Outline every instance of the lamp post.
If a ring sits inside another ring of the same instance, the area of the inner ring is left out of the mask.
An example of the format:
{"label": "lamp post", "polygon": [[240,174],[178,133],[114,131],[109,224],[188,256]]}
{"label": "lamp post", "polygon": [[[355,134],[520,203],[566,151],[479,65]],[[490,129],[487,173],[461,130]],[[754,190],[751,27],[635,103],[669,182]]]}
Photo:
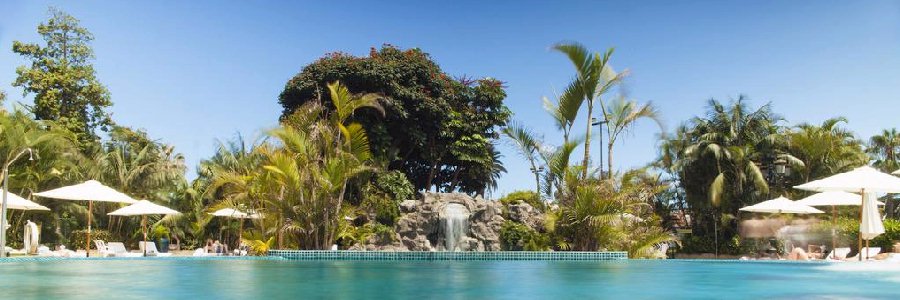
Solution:
{"label": "lamp post", "polygon": [[[778,188],[784,183],[786,178],[790,175],[791,170],[786,160],[778,158],[773,154],[772,154],[765,157],[764,162],[765,174],[767,183],[774,188]],[[772,197],[771,193],[772,189],[771,187],[769,193],[770,198]]]}
{"label": "lamp post", "polygon": [[5,164],[2,169],[3,183],[2,208],[0,208],[0,257],[6,258],[7,254],[5,249],[6,247],[7,213],[8,197],[8,185],[9,169],[10,165],[27,152],[29,153],[29,162],[34,160],[32,148],[25,148]]}
{"label": "lamp post", "polygon": [[544,172],[544,168],[545,167],[542,166],[538,167],[532,167],[530,168],[531,172],[535,174],[536,186],[536,192],[540,200],[541,199],[542,199],[541,195],[540,186],[540,174]]}
{"label": "lamp post", "polygon": [[[600,128],[599,133],[599,138],[600,164],[599,171],[600,169],[600,179],[603,179],[604,174],[603,169],[603,132],[602,128]],[[593,126],[597,126],[601,125],[609,123],[608,122],[608,120],[606,120],[598,121],[595,117],[590,120],[592,121],[591,125]]]}

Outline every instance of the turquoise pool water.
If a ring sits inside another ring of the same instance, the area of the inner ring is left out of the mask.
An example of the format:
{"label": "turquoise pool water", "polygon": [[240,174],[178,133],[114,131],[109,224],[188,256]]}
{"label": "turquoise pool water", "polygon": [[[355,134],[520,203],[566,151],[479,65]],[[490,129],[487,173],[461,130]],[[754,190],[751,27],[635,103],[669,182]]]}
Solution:
{"label": "turquoise pool water", "polygon": [[122,260],[21,261],[0,263],[0,298],[5,299],[234,299],[348,299],[433,298],[466,299],[820,299],[900,299],[900,264],[886,267],[882,264],[875,272],[865,265],[849,263],[838,265],[769,262],[673,261],[542,262],[536,261],[498,261],[438,262],[238,260],[189,259],[156,259]]}

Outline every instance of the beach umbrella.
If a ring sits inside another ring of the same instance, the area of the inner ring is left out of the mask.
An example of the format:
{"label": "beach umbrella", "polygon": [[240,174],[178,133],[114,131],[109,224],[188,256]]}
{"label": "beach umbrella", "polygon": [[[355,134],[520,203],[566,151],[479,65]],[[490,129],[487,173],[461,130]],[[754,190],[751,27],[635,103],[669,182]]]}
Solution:
{"label": "beach umbrella", "polygon": [[123,203],[135,203],[137,201],[126,195],[95,180],[89,180],[82,183],[33,194],[37,196],[62,200],[79,201],[88,201],[88,227],[86,241],[86,250],[89,256],[92,216],[93,201]]}
{"label": "beach umbrella", "polygon": [[[900,178],[881,172],[869,166],[863,166],[847,172],[841,173],[822,179],[816,180],[800,185],[793,187],[803,190],[822,192],[833,191],[840,191],[856,193],[863,195],[867,193],[900,193]],[[858,239],[858,249],[862,250],[862,234]],[[860,216],[861,222],[863,217],[863,209],[860,209]],[[862,260],[862,255],[860,255],[860,260]],[[870,195],[872,196],[874,201],[874,195]],[[861,227],[864,224],[860,223]]]}
{"label": "beach umbrella", "polygon": [[777,213],[800,214],[808,214],[823,213],[822,211],[809,206],[797,203],[784,197],[779,197],[777,198],[765,201],[739,209],[740,211],[764,213]]}
{"label": "beach umbrella", "polygon": [[214,216],[233,218],[239,219],[239,234],[238,245],[239,247],[242,240],[243,224],[243,219],[259,219],[260,215],[257,213],[246,213],[233,208],[223,208],[225,209],[220,209],[210,214]]}
{"label": "beach umbrella", "polygon": [[[28,210],[34,210],[49,211],[50,209],[46,207],[32,201],[23,198],[13,193],[9,192],[7,195],[7,209]],[[0,193],[4,192],[0,188]]]}
{"label": "beach umbrella", "polygon": [[[836,248],[835,231],[834,226],[836,223],[836,206],[860,206],[862,203],[862,197],[857,194],[840,191],[833,191],[829,192],[825,192],[817,193],[797,201],[798,203],[810,206],[831,206],[832,210],[832,221],[833,225],[832,230],[832,249]],[[882,206],[886,204],[876,200],[875,203]]]}
{"label": "beach umbrella", "polygon": [[[108,214],[108,215],[121,216],[135,216],[139,215],[142,216],[141,224],[143,233],[143,240],[146,245],[147,239],[147,231],[146,224],[148,215],[177,215],[181,213],[167,207],[155,204],[147,200],[141,200],[133,204],[119,209]],[[146,251],[147,247],[145,245],[144,250],[144,254],[146,257]]]}
{"label": "beach umbrella", "polygon": [[[868,193],[864,195],[860,231],[859,236],[866,241],[867,257],[868,260],[868,255],[869,241],[879,235],[884,233],[885,229],[878,209],[875,202],[875,195],[872,193]],[[860,253],[860,259],[862,256]]]}

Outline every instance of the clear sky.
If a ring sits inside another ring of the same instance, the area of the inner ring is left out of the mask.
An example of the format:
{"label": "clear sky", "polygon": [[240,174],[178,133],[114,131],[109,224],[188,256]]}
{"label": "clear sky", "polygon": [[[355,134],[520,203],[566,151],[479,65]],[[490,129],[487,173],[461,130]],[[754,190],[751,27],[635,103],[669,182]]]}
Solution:
{"label": "clear sky", "polygon": [[[526,123],[554,143],[560,139],[542,108],[540,99],[562,89],[574,72],[565,57],[548,49],[553,43],[570,40],[582,42],[594,50],[617,47],[611,63],[618,69],[628,68],[632,75],[625,85],[633,98],[658,104],[668,129],[704,111],[705,101],[712,97],[725,101],[746,93],[756,106],[771,101],[776,111],[792,122],[818,122],[837,115],[850,119],[849,127],[865,139],[884,128],[897,127],[900,104],[900,1],[575,1],[362,1],[283,2],[271,1],[147,1],[137,4],[120,1],[0,1],[0,6],[0,89],[8,91],[9,102],[32,102],[11,85],[15,68],[25,62],[11,51],[12,40],[37,42],[36,25],[46,19],[47,6],[57,6],[78,18],[94,34],[97,76],[112,92],[114,120],[122,124],[145,129],[154,137],[175,145],[187,158],[192,179],[196,162],[213,154],[216,139],[228,139],[238,132],[250,137],[276,125],[281,109],[276,100],[286,81],[323,53],[339,51],[362,55],[386,42],[405,48],[418,47],[430,53],[447,73],[501,79],[508,85],[507,105]],[[617,168],[642,166],[656,157],[658,128],[646,121],[622,139],[616,148]],[[533,186],[527,166],[510,147],[501,147],[507,170],[495,195]]]}

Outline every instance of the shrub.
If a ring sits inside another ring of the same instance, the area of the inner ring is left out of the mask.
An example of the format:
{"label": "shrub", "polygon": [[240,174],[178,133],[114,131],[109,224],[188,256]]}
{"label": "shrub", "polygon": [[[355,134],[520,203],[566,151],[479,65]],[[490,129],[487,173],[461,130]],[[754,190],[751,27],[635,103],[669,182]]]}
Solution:
{"label": "shrub", "polygon": [[500,237],[503,249],[511,251],[543,251],[549,249],[550,239],[546,234],[542,234],[522,224],[511,221],[505,221],[500,230]]}
{"label": "shrub", "polygon": [[367,195],[363,203],[363,207],[365,207],[367,211],[374,213],[376,222],[389,226],[393,226],[400,215],[399,203],[387,196],[377,193]]}
{"label": "shrub", "polygon": [[168,228],[162,225],[158,225],[153,228],[153,229],[150,234],[150,238],[152,239],[169,238],[169,236],[170,232]]}
{"label": "shrub", "polygon": [[527,190],[518,190],[510,193],[500,198],[499,200],[504,206],[508,206],[519,202],[524,202],[529,204],[537,210],[543,212],[545,209],[545,205],[538,194],[533,191]]}
{"label": "shrub", "polygon": [[[890,219],[885,219],[883,223],[885,228],[885,232],[870,241],[870,247],[881,247],[883,252],[892,251],[894,243],[900,241],[900,220]],[[852,249],[856,250],[860,223],[857,218],[852,218],[840,217],[837,219],[836,232],[840,244],[849,245]],[[824,222],[819,229],[827,231],[830,236],[831,222]],[[863,246],[865,245],[865,241],[863,241]]]}
{"label": "shrub", "polygon": [[[84,247],[87,231],[88,230],[84,229],[72,231],[68,240],[70,242],[66,244],[66,248],[73,250],[78,249]],[[100,240],[107,241],[113,240],[111,235],[108,231],[100,229],[91,229],[91,238],[90,245],[91,249],[95,249],[96,246],[94,245],[93,240]]]}
{"label": "shrub", "polygon": [[394,231],[393,227],[381,224],[374,224],[371,231],[374,236],[382,243],[387,243],[394,242]]}
{"label": "shrub", "polygon": [[414,189],[412,185],[405,174],[399,171],[393,170],[395,171],[382,172],[375,175],[374,186],[380,191],[388,195],[389,197],[398,202],[410,199],[414,196]]}

